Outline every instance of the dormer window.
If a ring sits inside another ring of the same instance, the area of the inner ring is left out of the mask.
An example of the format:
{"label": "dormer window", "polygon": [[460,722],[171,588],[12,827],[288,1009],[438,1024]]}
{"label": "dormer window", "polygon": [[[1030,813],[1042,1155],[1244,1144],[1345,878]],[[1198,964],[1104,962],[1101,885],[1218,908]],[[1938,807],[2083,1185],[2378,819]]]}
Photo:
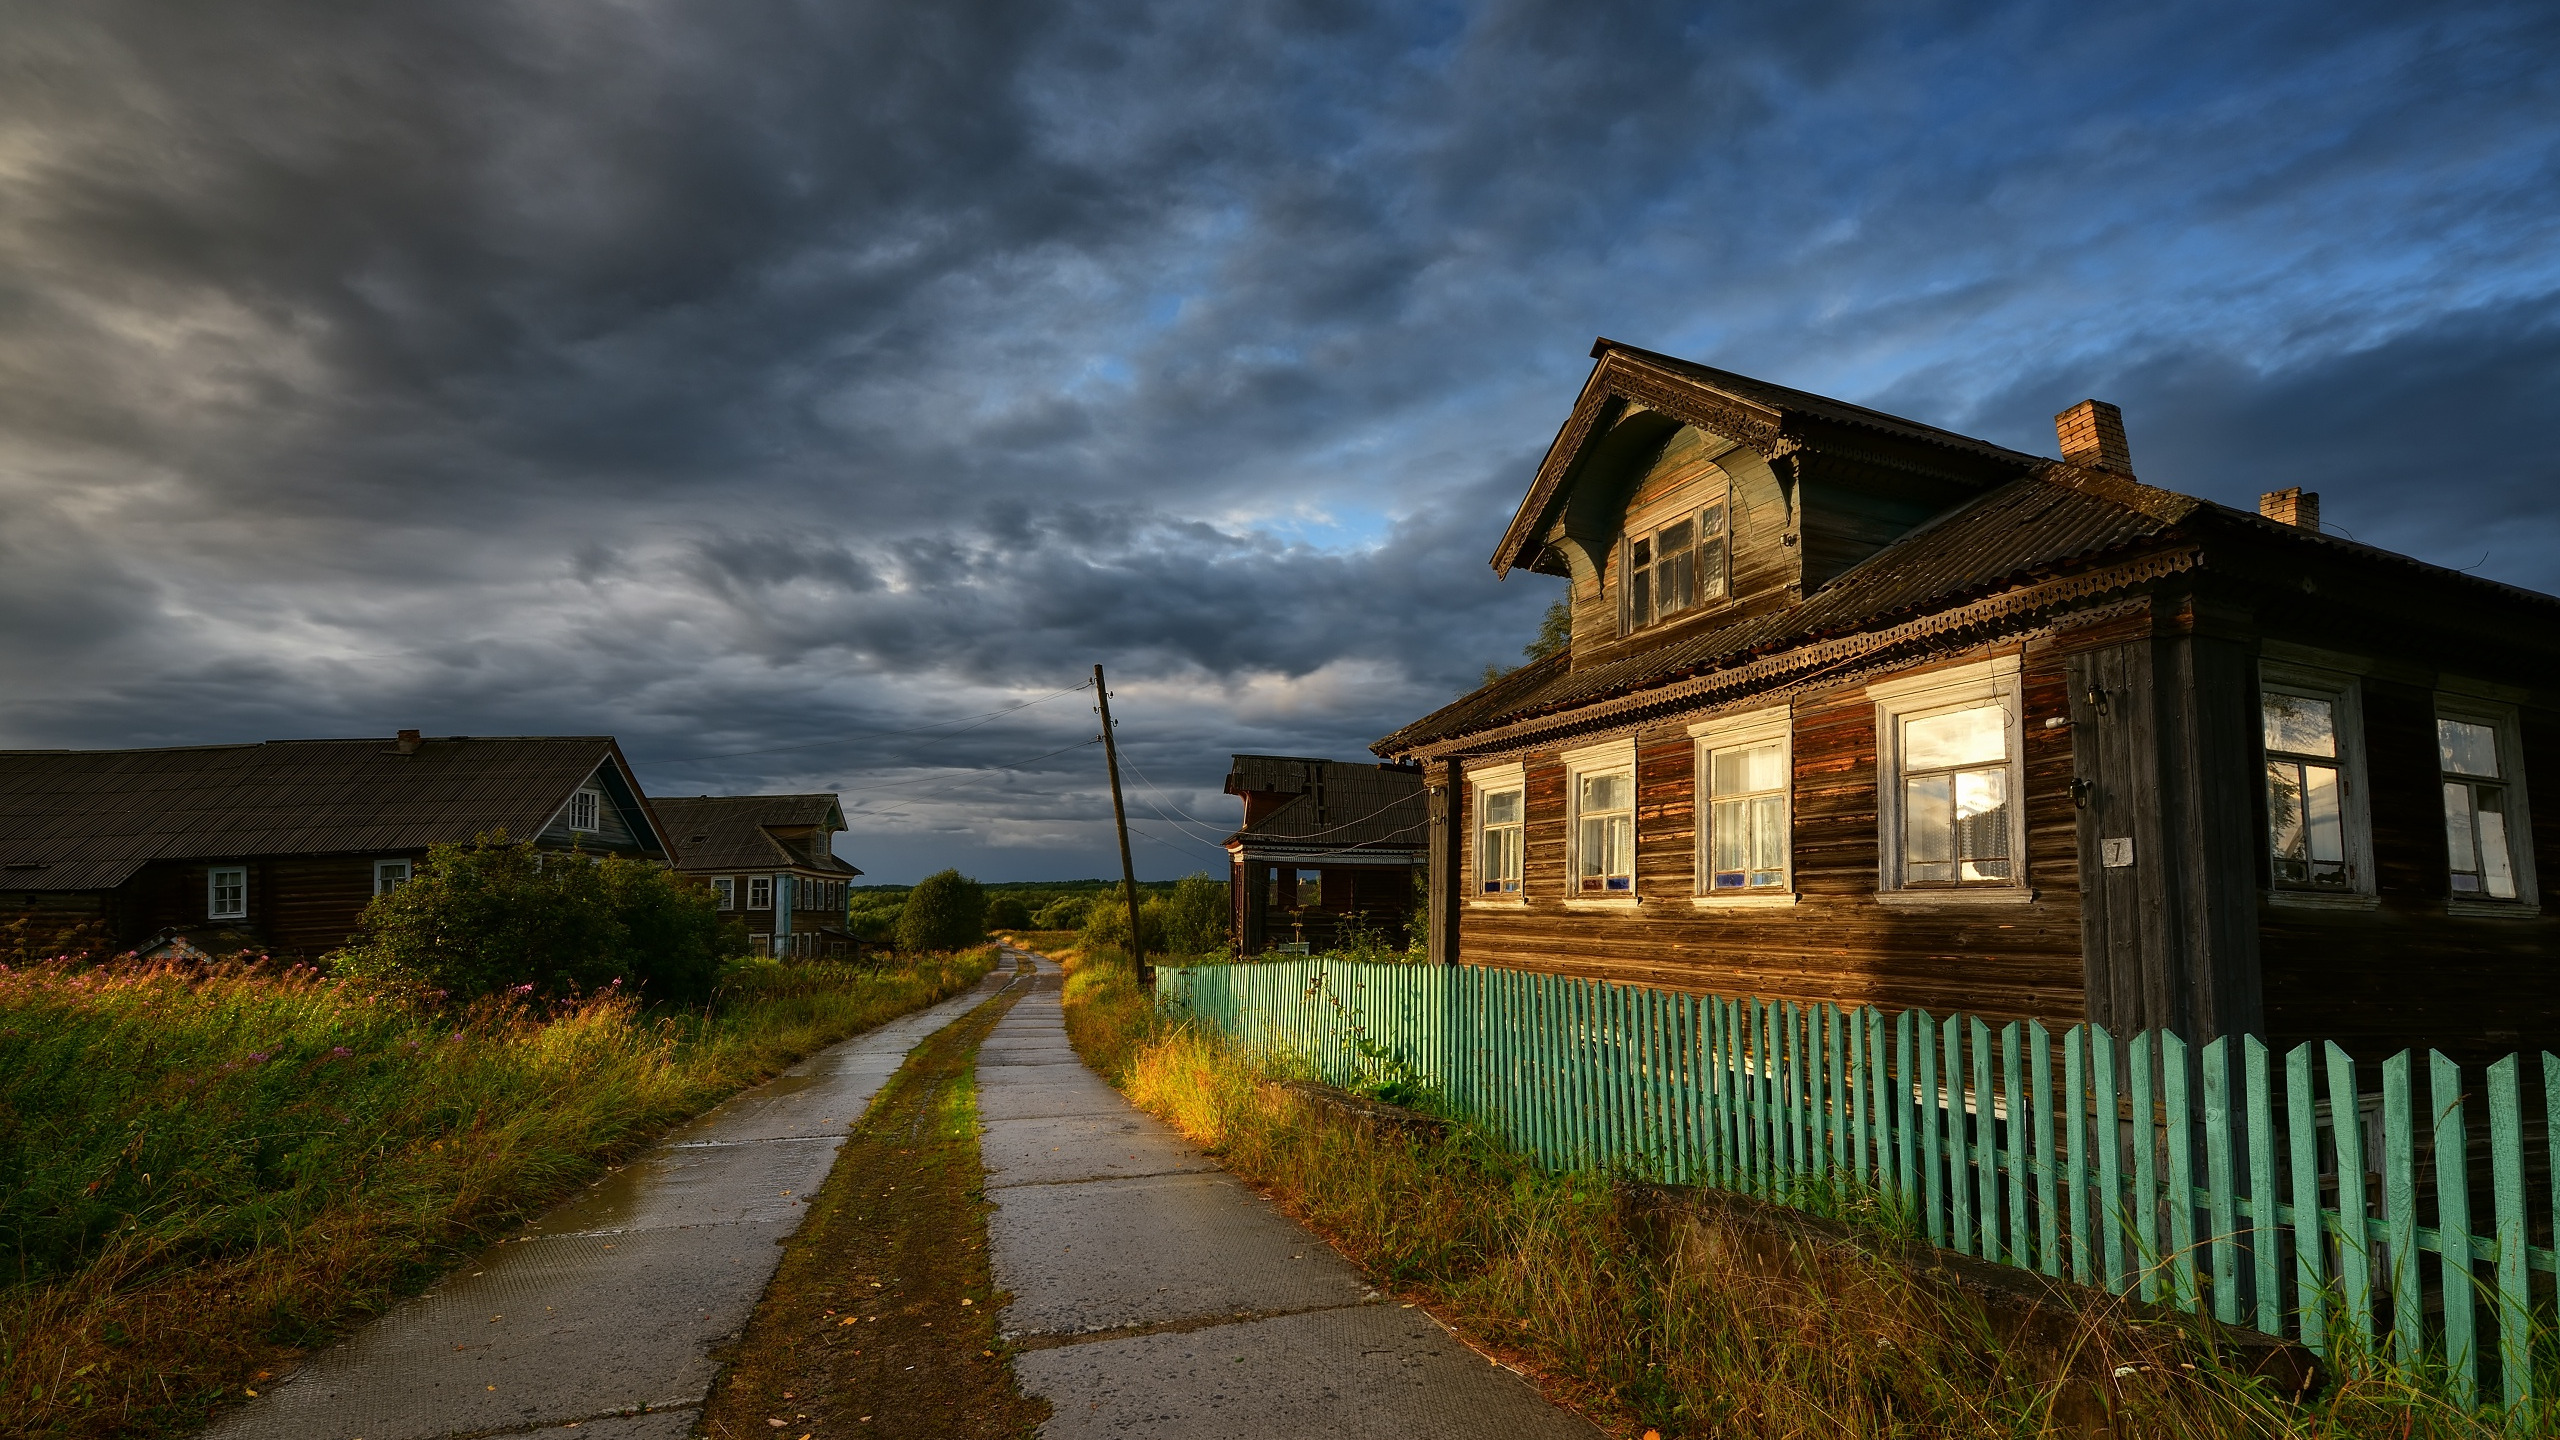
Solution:
{"label": "dormer window", "polygon": [[1651,528],[1630,531],[1622,541],[1621,634],[1628,634],[1724,599],[1729,589],[1726,503],[1720,501]]}
{"label": "dormer window", "polygon": [[580,789],[570,798],[567,816],[567,827],[574,832],[597,832],[600,828],[601,794],[593,789]]}

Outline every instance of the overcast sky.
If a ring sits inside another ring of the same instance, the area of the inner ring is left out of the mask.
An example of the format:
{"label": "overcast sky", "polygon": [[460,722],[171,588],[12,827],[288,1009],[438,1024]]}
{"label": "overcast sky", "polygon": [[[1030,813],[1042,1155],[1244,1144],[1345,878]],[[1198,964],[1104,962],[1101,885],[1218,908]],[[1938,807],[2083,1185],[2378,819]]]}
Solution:
{"label": "overcast sky", "polygon": [[1215,866],[1236,805],[1218,790],[1231,750],[1366,757],[1365,745],[1515,660],[1560,581],[1492,578],[1485,561],[1606,335],[2052,454],[2051,414],[2088,394],[2121,403],[2143,479],[2233,503],[2302,483],[2353,536],[2527,586],[2559,590],[2560,6],[1445,5],[1113,3],[128,4],[19,0],[0,43],[0,746],[144,745],[369,734],[615,733],[654,794],[840,789],[854,827],[839,851],[883,881],[955,864],[986,878],[1071,878],[1116,869],[1086,678],[1110,665],[1145,877]]}

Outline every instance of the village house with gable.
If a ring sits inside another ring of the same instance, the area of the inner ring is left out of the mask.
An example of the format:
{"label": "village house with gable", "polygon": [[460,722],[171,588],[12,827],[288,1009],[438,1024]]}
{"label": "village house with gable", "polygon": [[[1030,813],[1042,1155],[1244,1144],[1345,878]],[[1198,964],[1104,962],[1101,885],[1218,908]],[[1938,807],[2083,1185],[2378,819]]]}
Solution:
{"label": "village house with gable", "polygon": [[2560,796],[2531,793],[2560,766],[2560,600],[2375,548],[2321,529],[2316,494],[2270,492],[2255,515],[2139,481],[2120,414],[2093,400],[2057,416],[2057,460],[1603,339],[1592,370],[1490,563],[1565,579],[1573,618],[1569,650],[1510,673],[1378,742],[1378,754],[1423,768],[1430,803],[1430,945],[1437,960],[1557,971],[1695,991],[2182,1032],[2337,1040],[2367,1055],[2424,1045],[2469,1058],[2560,1044],[2560,928],[2539,879],[2560,857]]}
{"label": "village house with gable", "polygon": [[0,751],[0,921],[20,921],[41,934],[102,934],[113,943],[148,950],[169,945],[215,954],[251,947],[281,956],[315,958],[344,944],[373,896],[407,881],[430,846],[503,833],[551,849],[667,860],[670,848],[635,777],[612,737],[428,737],[407,729],[389,738],[284,741],[149,749]]}
{"label": "village house with gable", "polygon": [[832,853],[833,836],[847,828],[837,794],[812,794],[670,797],[654,801],[674,848],[676,869],[709,884],[725,917],[743,921],[753,953],[794,958],[841,958],[856,953],[860,945],[846,927],[851,882],[864,872]]}

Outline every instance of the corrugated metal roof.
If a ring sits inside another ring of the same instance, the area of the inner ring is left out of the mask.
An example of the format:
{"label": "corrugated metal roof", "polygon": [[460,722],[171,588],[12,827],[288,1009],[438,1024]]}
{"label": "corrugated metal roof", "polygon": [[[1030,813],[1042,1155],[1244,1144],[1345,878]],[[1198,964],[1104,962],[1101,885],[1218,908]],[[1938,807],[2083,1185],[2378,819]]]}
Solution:
{"label": "corrugated metal roof", "polygon": [[579,785],[617,755],[611,737],[430,738],[406,755],[389,739],[285,741],[187,748],[97,751],[0,751],[0,889],[74,890],[112,887],[154,860],[408,851],[500,830],[522,838],[537,835]]}
{"label": "corrugated metal roof", "polygon": [[1524,667],[1377,742],[1379,754],[1400,754],[1439,740],[1632,692],[1823,638],[1873,628],[1991,594],[2109,552],[2159,539],[2199,503],[2116,477],[2049,462],[2040,473],[2005,485],[1954,509],[1847,570],[1797,605],[1705,631],[1604,664],[1572,670],[1564,656]]}
{"label": "corrugated metal roof", "polygon": [[[864,872],[831,854],[823,837],[844,828],[838,795],[830,793],[807,794],[656,798],[652,802],[678,855],[678,867],[690,871],[799,867],[857,876]],[[798,846],[772,834],[772,829],[815,829],[822,837],[815,846]]]}

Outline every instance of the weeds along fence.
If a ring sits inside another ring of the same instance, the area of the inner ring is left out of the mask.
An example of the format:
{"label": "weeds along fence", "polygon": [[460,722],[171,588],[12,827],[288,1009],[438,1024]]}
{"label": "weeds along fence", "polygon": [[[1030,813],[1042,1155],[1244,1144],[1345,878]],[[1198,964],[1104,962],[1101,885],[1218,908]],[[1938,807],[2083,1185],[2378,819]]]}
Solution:
{"label": "weeds along fence", "polygon": [[1411,1084],[1553,1167],[1624,1168],[1667,1183],[1706,1185],[1800,1205],[1847,1185],[1875,1190],[1939,1246],[2291,1337],[2324,1356],[2341,1345],[2442,1374],[2465,1402],[2517,1404],[2549,1384],[2560,1184],[2550,1138],[2560,1131],[2560,1056],[2506,1057],[2476,1075],[2438,1054],[2359,1063],[2334,1044],[2304,1044],[2278,1056],[2250,1037],[2193,1046],[2168,1031],[2118,1037],[2090,1024],[2051,1034],[2043,1025],[1699,996],[1522,971],[1313,959],[1158,969],[1158,1003],[1247,1043],[1296,1055],[1331,1083],[1371,1090]]}

